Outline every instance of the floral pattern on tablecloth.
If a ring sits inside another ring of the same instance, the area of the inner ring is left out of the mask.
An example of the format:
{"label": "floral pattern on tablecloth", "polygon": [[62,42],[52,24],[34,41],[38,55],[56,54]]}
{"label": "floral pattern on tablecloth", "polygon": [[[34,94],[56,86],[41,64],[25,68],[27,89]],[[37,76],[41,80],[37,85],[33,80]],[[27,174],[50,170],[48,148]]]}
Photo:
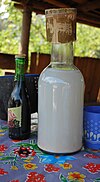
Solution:
{"label": "floral pattern on tablecloth", "polygon": [[76,153],[72,155],[58,155],[48,154],[44,152],[41,151],[38,147],[36,143],[36,136],[32,135],[30,139],[22,141],[18,141],[9,139],[8,135],[7,124],[5,121],[0,121],[0,182],[100,182],[100,156],[98,152],[92,152],[86,151],[83,149],[79,152]]}

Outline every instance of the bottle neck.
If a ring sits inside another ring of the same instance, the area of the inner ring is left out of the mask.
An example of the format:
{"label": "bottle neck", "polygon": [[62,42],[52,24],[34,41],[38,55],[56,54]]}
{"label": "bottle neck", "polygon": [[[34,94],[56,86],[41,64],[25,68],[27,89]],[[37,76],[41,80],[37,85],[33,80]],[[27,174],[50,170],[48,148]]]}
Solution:
{"label": "bottle neck", "polygon": [[52,67],[58,67],[56,66],[60,67],[59,66],[63,68],[64,67],[70,67],[70,69],[73,65],[73,42],[70,42],[66,43],[54,43],[52,44],[51,59],[51,63]]}
{"label": "bottle neck", "polygon": [[18,60],[16,60],[16,64],[15,73],[15,81],[19,81],[20,80],[24,81],[24,63],[23,63]]}

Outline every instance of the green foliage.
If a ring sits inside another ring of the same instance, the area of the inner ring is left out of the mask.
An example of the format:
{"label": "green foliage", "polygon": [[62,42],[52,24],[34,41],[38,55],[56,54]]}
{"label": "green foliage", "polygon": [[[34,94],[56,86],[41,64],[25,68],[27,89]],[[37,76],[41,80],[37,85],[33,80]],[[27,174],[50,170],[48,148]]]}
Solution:
{"label": "green foliage", "polygon": [[[5,7],[5,11],[6,12],[2,13],[1,19],[2,25],[2,30],[0,32],[0,51],[4,53],[18,54],[16,53],[18,53],[18,49],[21,33],[21,27],[22,17],[22,13],[18,10],[15,9],[13,3],[12,4],[10,0],[6,0],[4,1]],[[7,15],[7,18],[4,17]]]}
{"label": "green foliage", "polygon": [[76,56],[87,57],[91,57],[100,58],[100,29],[98,28],[93,27],[82,24],[77,24],[77,40],[75,44],[75,54]]}
{"label": "green foliage", "polygon": [[29,52],[38,52],[45,53],[49,53],[50,49],[50,45],[46,40],[46,27],[45,16],[37,15],[34,13],[32,15],[32,21],[30,33],[30,37],[29,48]]}
{"label": "green foliage", "polygon": [[[3,0],[3,4],[1,1],[0,4],[1,5],[3,5],[4,2],[5,6],[5,10],[2,12],[0,12],[0,52],[6,53],[17,54],[19,49],[19,46],[21,38],[22,20],[22,11],[15,8],[13,2],[10,0]],[[84,56],[89,57],[93,57],[100,58],[100,29],[82,24],[77,23],[77,40],[74,45],[75,49],[74,53],[75,55],[76,56],[80,56],[80,57]],[[51,46],[46,40],[46,29],[45,31],[46,25],[45,20],[45,16],[41,15],[36,15],[33,11],[32,16],[32,21],[30,33],[29,48],[29,56],[30,54],[30,53],[35,51],[38,52],[46,53],[50,53]]]}

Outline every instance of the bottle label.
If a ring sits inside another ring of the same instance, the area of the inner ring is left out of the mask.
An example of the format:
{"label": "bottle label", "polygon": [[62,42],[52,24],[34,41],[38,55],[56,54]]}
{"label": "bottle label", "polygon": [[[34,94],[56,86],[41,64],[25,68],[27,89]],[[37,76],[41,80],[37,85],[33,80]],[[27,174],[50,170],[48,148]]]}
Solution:
{"label": "bottle label", "polygon": [[21,114],[22,106],[17,107],[9,108],[8,109],[8,124],[9,128],[17,128],[21,127]]}

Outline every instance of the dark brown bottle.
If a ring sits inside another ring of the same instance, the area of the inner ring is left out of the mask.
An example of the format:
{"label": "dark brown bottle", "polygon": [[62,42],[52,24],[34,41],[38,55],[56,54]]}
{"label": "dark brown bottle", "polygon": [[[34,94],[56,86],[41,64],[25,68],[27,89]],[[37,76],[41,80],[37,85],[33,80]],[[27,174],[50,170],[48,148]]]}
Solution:
{"label": "dark brown bottle", "polygon": [[15,85],[13,90],[11,94],[11,96],[8,102],[8,121],[9,133],[9,137],[12,139],[20,140],[29,138],[31,130],[31,122],[30,105],[29,98],[25,84],[24,70],[25,60],[25,56],[21,55],[17,55],[15,58],[16,65],[15,74],[15,79],[14,81]]}

